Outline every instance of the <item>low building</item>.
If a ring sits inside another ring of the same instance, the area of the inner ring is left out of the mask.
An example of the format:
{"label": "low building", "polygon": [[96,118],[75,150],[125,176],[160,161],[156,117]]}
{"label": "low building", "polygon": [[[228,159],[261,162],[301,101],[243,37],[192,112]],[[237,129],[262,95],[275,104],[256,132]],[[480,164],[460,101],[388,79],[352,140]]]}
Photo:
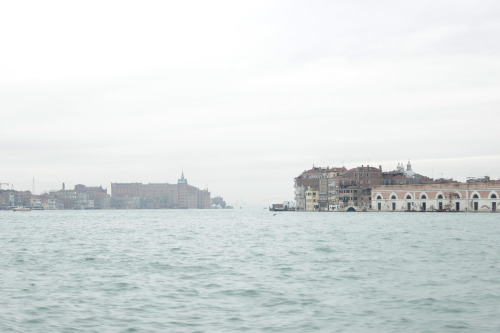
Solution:
{"label": "low building", "polygon": [[426,184],[390,186],[375,186],[372,190],[372,210],[379,211],[445,211],[468,212],[496,212],[500,201],[500,180],[495,181],[459,183],[457,182]]}

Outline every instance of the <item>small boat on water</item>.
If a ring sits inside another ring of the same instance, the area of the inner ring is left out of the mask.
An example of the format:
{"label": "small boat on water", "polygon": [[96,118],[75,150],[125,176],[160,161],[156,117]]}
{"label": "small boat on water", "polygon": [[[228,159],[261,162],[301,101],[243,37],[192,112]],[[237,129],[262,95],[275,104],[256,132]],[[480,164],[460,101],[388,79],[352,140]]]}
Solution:
{"label": "small boat on water", "polygon": [[284,203],[280,204],[272,204],[271,208],[270,206],[269,209],[271,211],[294,211],[295,209],[294,205],[291,205],[290,202],[286,201]]}
{"label": "small boat on water", "polygon": [[27,207],[25,207],[19,206],[21,207],[17,207],[13,208],[13,211],[31,211],[31,209]]}
{"label": "small boat on water", "polygon": [[271,211],[285,211],[284,205],[282,204],[272,204],[271,208],[270,206],[269,209]]}

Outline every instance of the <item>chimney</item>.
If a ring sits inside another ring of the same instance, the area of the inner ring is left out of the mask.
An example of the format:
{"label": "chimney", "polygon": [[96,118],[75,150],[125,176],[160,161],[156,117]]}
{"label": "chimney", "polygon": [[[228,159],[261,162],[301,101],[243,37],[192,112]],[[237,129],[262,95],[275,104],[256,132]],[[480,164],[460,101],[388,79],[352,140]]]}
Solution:
{"label": "chimney", "polygon": [[63,181],[62,185],[62,189],[64,192],[65,188],[65,184]]}
{"label": "chimney", "polygon": [[382,166],[380,164],[379,167],[380,171],[382,171]]}

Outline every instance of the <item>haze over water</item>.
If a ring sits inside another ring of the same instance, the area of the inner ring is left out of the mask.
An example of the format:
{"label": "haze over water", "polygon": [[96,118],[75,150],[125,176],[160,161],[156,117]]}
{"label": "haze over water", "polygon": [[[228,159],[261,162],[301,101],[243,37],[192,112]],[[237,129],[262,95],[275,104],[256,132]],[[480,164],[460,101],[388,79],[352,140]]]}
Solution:
{"label": "haze over water", "polygon": [[0,332],[356,332],[500,332],[500,255],[499,246],[500,222],[497,214],[381,213],[275,213],[264,210],[229,210],[45,211],[33,211],[28,213],[0,212]]}

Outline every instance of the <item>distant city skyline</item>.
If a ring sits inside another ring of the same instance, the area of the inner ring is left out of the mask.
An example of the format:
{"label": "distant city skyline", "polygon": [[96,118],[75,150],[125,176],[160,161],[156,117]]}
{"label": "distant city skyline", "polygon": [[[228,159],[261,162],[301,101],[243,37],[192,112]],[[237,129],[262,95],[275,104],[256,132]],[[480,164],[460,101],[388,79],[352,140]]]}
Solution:
{"label": "distant city skyline", "polygon": [[238,200],[257,205],[293,198],[293,179],[313,165],[355,167],[369,164],[391,170],[410,160],[416,172],[434,178],[452,178],[462,181],[468,176],[500,178],[500,154],[497,148],[500,117],[500,47],[500,3],[496,1],[343,2],[335,1],[202,1],[174,2],[152,1],[143,4],[111,0],[78,2],[43,1],[6,2],[2,7],[0,29],[7,32],[0,37],[0,182],[13,184],[16,190],[31,190],[34,177],[37,192],[82,184],[110,188],[111,182],[175,182],[183,170],[190,183],[223,197],[230,204]]}
{"label": "distant city skyline", "polygon": [[[291,187],[282,192],[289,192],[290,193],[280,196],[276,193],[275,196],[258,197],[248,200],[248,197],[228,197],[223,193],[214,193],[210,186],[203,185],[203,182],[197,183],[193,183],[186,174],[186,178],[191,185],[195,185],[201,189],[207,189],[212,192],[212,196],[223,196],[229,203],[240,202],[244,202],[251,205],[262,204],[268,204],[273,201],[280,200],[286,201],[293,200],[293,179],[303,171],[312,167],[342,167],[346,166],[349,169],[363,165],[367,166],[369,165],[375,167],[382,166],[383,171],[389,171],[396,170],[398,163],[402,163],[406,167],[407,162],[411,162],[414,169],[421,174],[435,179],[440,178],[451,178],[458,181],[465,181],[467,177],[478,177],[488,176],[494,179],[500,179],[497,172],[497,174],[486,172],[487,166],[480,168],[486,171],[482,174],[474,174],[471,172],[460,177],[450,175],[452,172],[442,172],[437,169],[431,169],[429,174],[424,171],[434,166],[423,160],[424,172],[422,172],[418,164],[409,160],[404,161],[400,160],[392,167],[386,161],[386,166],[379,163],[368,163],[356,165],[352,163],[336,164],[312,164],[301,170],[297,170],[295,175],[293,175],[291,179],[287,179],[287,183],[292,183]],[[83,184],[89,186],[102,186],[107,189],[111,195],[111,182],[97,183],[91,181],[85,182],[82,181],[68,182],[63,181],[59,182],[52,182],[38,181],[34,178],[37,190],[36,194],[62,189],[63,182],[68,189],[78,184]],[[142,180],[132,179],[114,181],[112,182],[149,183],[165,183],[175,184],[180,177],[185,173],[182,169],[180,174],[177,178],[173,179],[151,181],[142,176]],[[23,190],[32,191],[32,182],[23,189],[14,184],[9,184],[14,186],[14,190]],[[467,167],[461,165],[457,165],[452,170],[458,173]],[[49,184],[54,187],[42,189],[39,187]],[[283,183],[281,177],[276,180],[275,184]],[[9,189],[12,187],[3,185],[2,189]],[[214,186],[214,188],[219,188],[223,186]],[[470,170],[474,170],[469,166]],[[228,185],[223,182],[226,187]]]}

